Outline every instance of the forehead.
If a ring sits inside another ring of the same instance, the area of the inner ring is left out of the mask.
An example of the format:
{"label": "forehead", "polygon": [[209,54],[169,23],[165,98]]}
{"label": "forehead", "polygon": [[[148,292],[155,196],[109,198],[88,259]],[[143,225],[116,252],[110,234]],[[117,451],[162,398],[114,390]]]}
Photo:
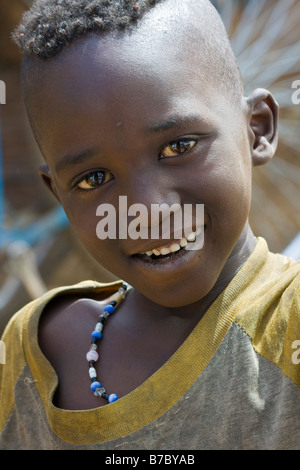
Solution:
{"label": "forehead", "polygon": [[[85,88],[91,88],[95,81],[107,77],[115,82],[119,78],[123,78],[123,86],[128,80],[139,82],[147,80],[167,81],[187,86],[189,80],[196,74],[199,81],[212,74],[214,61],[211,54],[204,54],[207,48],[202,45],[210,28],[199,27],[201,9],[198,1],[191,0],[187,2],[184,9],[176,0],[166,0],[150,11],[137,26],[129,30],[98,35],[90,33],[86,36],[81,37],[74,42],[57,56],[47,61],[33,60],[38,73],[33,78],[33,82],[41,82],[49,88],[51,84],[56,82],[57,77],[74,86],[79,83],[85,83]],[[196,5],[198,10],[198,22],[194,19]],[[105,83],[101,82],[101,88],[105,87]],[[199,68],[199,58],[201,64]]]}
{"label": "forehead", "polygon": [[130,35],[122,34],[101,37],[91,34],[73,44],[56,58],[46,61],[37,60],[37,66],[32,68],[28,78],[27,101],[29,113],[37,116],[40,123],[50,115],[58,111],[66,113],[68,109],[73,115],[98,105],[106,113],[120,112],[135,104],[137,108],[156,108],[160,113],[167,112],[167,108],[181,102],[201,100],[204,106],[217,98],[219,85],[212,80],[212,75],[205,62],[201,63],[194,53],[192,48],[187,47],[185,37],[175,39],[173,35],[166,41],[163,31],[154,36],[147,31]]}
{"label": "forehead", "polygon": [[[130,30],[102,35],[90,33],[86,36],[79,38],[57,56],[48,60],[33,59],[25,83],[25,96],[27,108],[38,139],[39,129],[51,114],[65,113],[68,107],[73,119],[79,110],[84,117],[84,104],[87,113],[92,111],[93,106],[102,107],[103,112],[111,114],[136,103],[137,107],[155,107],[162,112],[175,101],[190,100],[190,105],[201,99],[203,105],[213,103],[218,106],[225,101],[224,84],[227,80],[227,73],[220,73],[220,63],[224,68],[224,60],[230,62],[219,42],[214,39],[220,37],[223,45],[223,30],[209,1],[189,0],[184,5],[176,0],[165,0],[146,15],[138,26]],[[226,103],[230,105],[232,101],[229,96]]]}
{"label": "forehead", "polygon": [[[57,79],[66,82],[79,88],[89,88],[100,87],[102,91],[107,87],[110,91],[118,85],[126,89],[126,85],[130,86],[134,84],[138,91],[139,83],[143,86],[145,82],[162,84],[167,81],[174,86],[187,85],[188,81],[195,75],[196,64],[191,52],[182,48],[179,42],[175,45],[159,44],[158,38],[148,41],[144,38],[141,42],[139,36],[132,37],[124,36],[113,37],[107,36],[101,37],[91,34],[89,36],[74,43],[69,49],[49,63],[49,67],[45,64],[46,76],[44,73],[44,80],[49,85],[50,80],[57,83]],[[202,75],[197,73],[198,78]],[[185,75],[185,81],[182,80]]]}
{"label": "forehead", "polygon": [[[139,129],[162,121],[173,114],[196,114],[208,118],[213,114],[215,119],[231,122],[228,118],[230,111],[231,101],[220,88],[214,66],[213,54],[202,53],[201,36],[197,36],[196,25],[189,22],[189,16],[179,15],[176,9],[172,15],[162,15],[158,7],[135,30],[103,35],[89,34],[77,40],[55,57],[45,61],[38,59],[34,60],[26,81],[25,91],[27,107],[37,139],[41,145],[44,155],[54,141],[56,151],[57,141],[66,142],[74,141],[74,135],[85,134],[87,139],[94,136],[96,118],[103,131],[121,122],[127,122],[127,129]],[[236,118],[237,112],[233,109],[230,116]],[[197,48],[194,38],[198,37]]]}
{"label": "forehead", "polygon": [[131,38],[127,41],[117,38],[100,38],[91,36],[83,41],[79,41],[74,47],[49,66],[44,82],[49,89],[53,85],[58,92],[62,91],[66,100],[70,89],[71,98],[75,99],[74,92],[81,95],[83,100],[88,100],[89,96],[96,93],[103,98],[109,92],[110,99],[117,98],[122,101],[121,97],[135,98],[142,95],[147,99],[147,88],[154,101],[158,94],[162,100],[163,91],[168,91],[168,96],[177,95],[183,91],[187,93],[195,88],[202,89],[202,94],[207,93],[213,82],[207,78],[204,64],[202,68],[189,51],[181,47],[180,43],[167,47],[166,43],[163,47],[144,42],[139,44]]}

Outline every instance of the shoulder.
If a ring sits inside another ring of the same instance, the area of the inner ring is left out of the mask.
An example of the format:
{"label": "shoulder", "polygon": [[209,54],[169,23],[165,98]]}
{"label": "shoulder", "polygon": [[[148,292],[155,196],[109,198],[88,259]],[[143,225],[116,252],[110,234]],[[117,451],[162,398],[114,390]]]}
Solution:
{"label": "shoulder", "polygon": [[30,307],[29,305],[21,310],[10,319],[5,329],[1,339],[2,351],[4,351],[5,359],[0,365],[0,434],[14,406],[14,388],[18,378],[26,363],[23,347],[23,331],[24,319]]}
{"label": "shoulder", "polygon": [[[93,319],[96,308],[101,308],[101,301],[110,297],[120,286],[122,282],[115,282],[107,284],[103,284],[92,281],[85,281],[76,285],[52,289],[41,297],[29,303],[13,316],[6,327],[1,340],[5,350],[6,364],[0,364],[0,433],[14,407],[14,390],[19,377],[26,364],[37,373],[42,367],[39,359],[44,356],[56,365],[58,352],[63,359],[64,350],[71,345],[73,349],[75,358],[78,344],[75,340],[83,336],[75,333],[85,328],[89,328],[89,321],[85,321],[89,316]],[[58,365],[62,363],[61,358]]]}
{"label": "shoulder", "polygon": [[85,331],[95,320],[97,314],[101,309],[103,303],[90,294],[75,292],[66,292],[65,294],[54,298],[45,306],[39,322],[38,333],[38,337],[39,345],[42,351],[52,364],[56,363],[56,356],[61,357],[64,349],[64,345],[68,344],[68,348],[72,349],[72,343],[78,343],[78,339],[80,339]]}
{"label": "shoulder", "polygon": [[93,313],[102,303],[106,302],[109,297],[115,293],[122,283],[119,281],[107,284],[103,284],[92,281],[84,281],[84,282],[71,286],[60,288],[49,292],[45,298],[41,298],[42,304],[42,310],[39,316],[39,330],[47,329],[51,328],[54,333],[56,329],[66,328],[65,332],[70,330],[73,326],[77,316],[84,311]]}
{"label": "shoulder", "polygon": [[49,315],[55,317],[63,309],[69,311],[66,307],[71,307],[78,303],[87,302],[94,300],[104,300],[108,298],[120,287],[121,283],[118,281],[110,283],[99,283],[95,281],[85,281],[74,285],[58,287],[48,291],[41,297],[30,302],[12,316],[5,329],[1,340],[7,344],[13,343],[14,348],[21,347],[24,339],[24,332],[34,334],[33,326],[39,326],[40,318]]}
{"label": "shoulder", "polygon": [[109,297],[114,294],[121,284],[119,281],[107,284],[103,284],[91,281],[86,281],[60,290],[54,295],[44,304],[42,312],[40,316],[37,330],[39,345],[46,357],[51,360],[59,353],[59,349],[63,349],[67,341],[70,345],[72,337],[75,340],[81,337],[81,332],[93,325],[95,318]]}
{"label": "shoulder", "polygon": [[236,323],[240,325],[251,339],[254,350],[263,357],[280,368],[282,372],[300,387],[300,262],[296,262],[281,255],[275,255],[271,254],[269,259],[268,270],[255,286],[251,295],[251,300],[236,318]]}
{"label": "shoulder", "polygon": [[[122,282],[115,282],[107,284],[103,284],[92,281],[85,281],[76,285],[56,288],[49,291],[41,297],[29,303],[13,316],[5,328],[1,341],[5,350],[6,364],[0,364],[0,433],[14,405],[14,388],[20,374],[27,362],[30,368],[30,358],[35,357],[35,353],[41,345],[42,352],[49,349],[53,355],[62,337],[64,342],[69,341],[71,336],[74,332],[74,326],[80,329],[80,323],[72,321],[79,311],[92,314],[97,302],[99,309],[99,300],[109,298],[120,286]],[[50,340],[46,339],[49,332]]]}

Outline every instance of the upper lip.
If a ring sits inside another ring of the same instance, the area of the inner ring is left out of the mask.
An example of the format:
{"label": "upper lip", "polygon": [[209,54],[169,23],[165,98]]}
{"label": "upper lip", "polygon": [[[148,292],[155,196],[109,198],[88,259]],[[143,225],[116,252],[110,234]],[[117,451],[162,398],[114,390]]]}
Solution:
{"label": "upper lip", "polygon": [[[159,250],[163,248],[169,248],[172,244],[176,243],[180,244],[181,239],[183,238],[187,238],[184,236],[180,238],[174,238],[174,233],[173,236],[171,236],[169,240],[162,239],[156,240],[150,240],[153,242],[149,244],[139,247],[138,250],[135,246],[135,251],[129,255],[137,255],[145,253],[152,251],[156,249]],[[191,230],[185,229],[184,231],[187,235],[188,236],[193,233],[196,233],[196,230],[190,229]],[[197,231],[200,230],[198,226]]]}

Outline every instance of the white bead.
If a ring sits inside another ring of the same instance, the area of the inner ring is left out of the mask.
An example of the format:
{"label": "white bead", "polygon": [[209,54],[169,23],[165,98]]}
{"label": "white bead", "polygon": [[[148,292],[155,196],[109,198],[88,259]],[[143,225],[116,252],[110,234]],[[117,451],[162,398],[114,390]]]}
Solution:
{"label": "white bead", "polygon": [[90,349],[92,351],[96,351],[97,349],[97,344],[93,344],[95,343],[91,344]]}
{"label": "white bead", "polygon": [[90,350],[86,355],[87,360],[90,361],[97,361],[99,357],[97,352],[92,350]]}
{"label": "white bead", "polygon": [[105,391],[104,387],[99,388],[101,389],[96,389],[94,393],[95,396],[101,397],[103,392],[104,394],[105,392]]}
{"label": "white bead", "polygon": [[96,368],[90,367],[89,370],[89,375],[91,379],[94,378],[98,377],[97,376],[97,373],[95,369]]}
{"label": "white bead", "polygon": [[126,291],[125,290],[122,286],[120,289],[119,287],[118,293],[123,297],[121,298],[125,298]]}
{"label": "white bead", "polygon": [[95,327],[95,331],[100,332],[102,332],[103,328],[103,324],[99,322],[100,323],[97,323]]}

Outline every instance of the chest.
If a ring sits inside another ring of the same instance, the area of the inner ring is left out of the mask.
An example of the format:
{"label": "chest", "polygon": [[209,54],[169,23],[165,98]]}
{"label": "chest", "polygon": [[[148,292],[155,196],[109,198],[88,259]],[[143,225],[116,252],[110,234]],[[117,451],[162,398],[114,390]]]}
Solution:
{"label": "chest", "polygon": [[[126,395],[139,386],[168,360],[178,346],[177,342],[167,340],[168,335],[166,331],[162,336],[166,337],[165,342],[156,335],[145,331],[140,331],[125,327],[123,323],[111,318],[105,325],[102,332],[102,337],[97,343],[96,351],[98,358],[92,366],[95,370],[93,374],[104,388],[107,394],[116,394],[119,398]],[[64,329],[57,331],[55,340],[50,347],[44,349],[44,353],[51,363],[58,377],[58,386],[53,399],[55,406],[65,409],[89,409],[105,405],[109,402],[103,398],[95,396],[91,388],[92,382],[89,371],[91,366],[86,357],[91,345],[91,333],[95,325],[94,318],[88,318],[85,322],[77,321],[67,335]]]}

